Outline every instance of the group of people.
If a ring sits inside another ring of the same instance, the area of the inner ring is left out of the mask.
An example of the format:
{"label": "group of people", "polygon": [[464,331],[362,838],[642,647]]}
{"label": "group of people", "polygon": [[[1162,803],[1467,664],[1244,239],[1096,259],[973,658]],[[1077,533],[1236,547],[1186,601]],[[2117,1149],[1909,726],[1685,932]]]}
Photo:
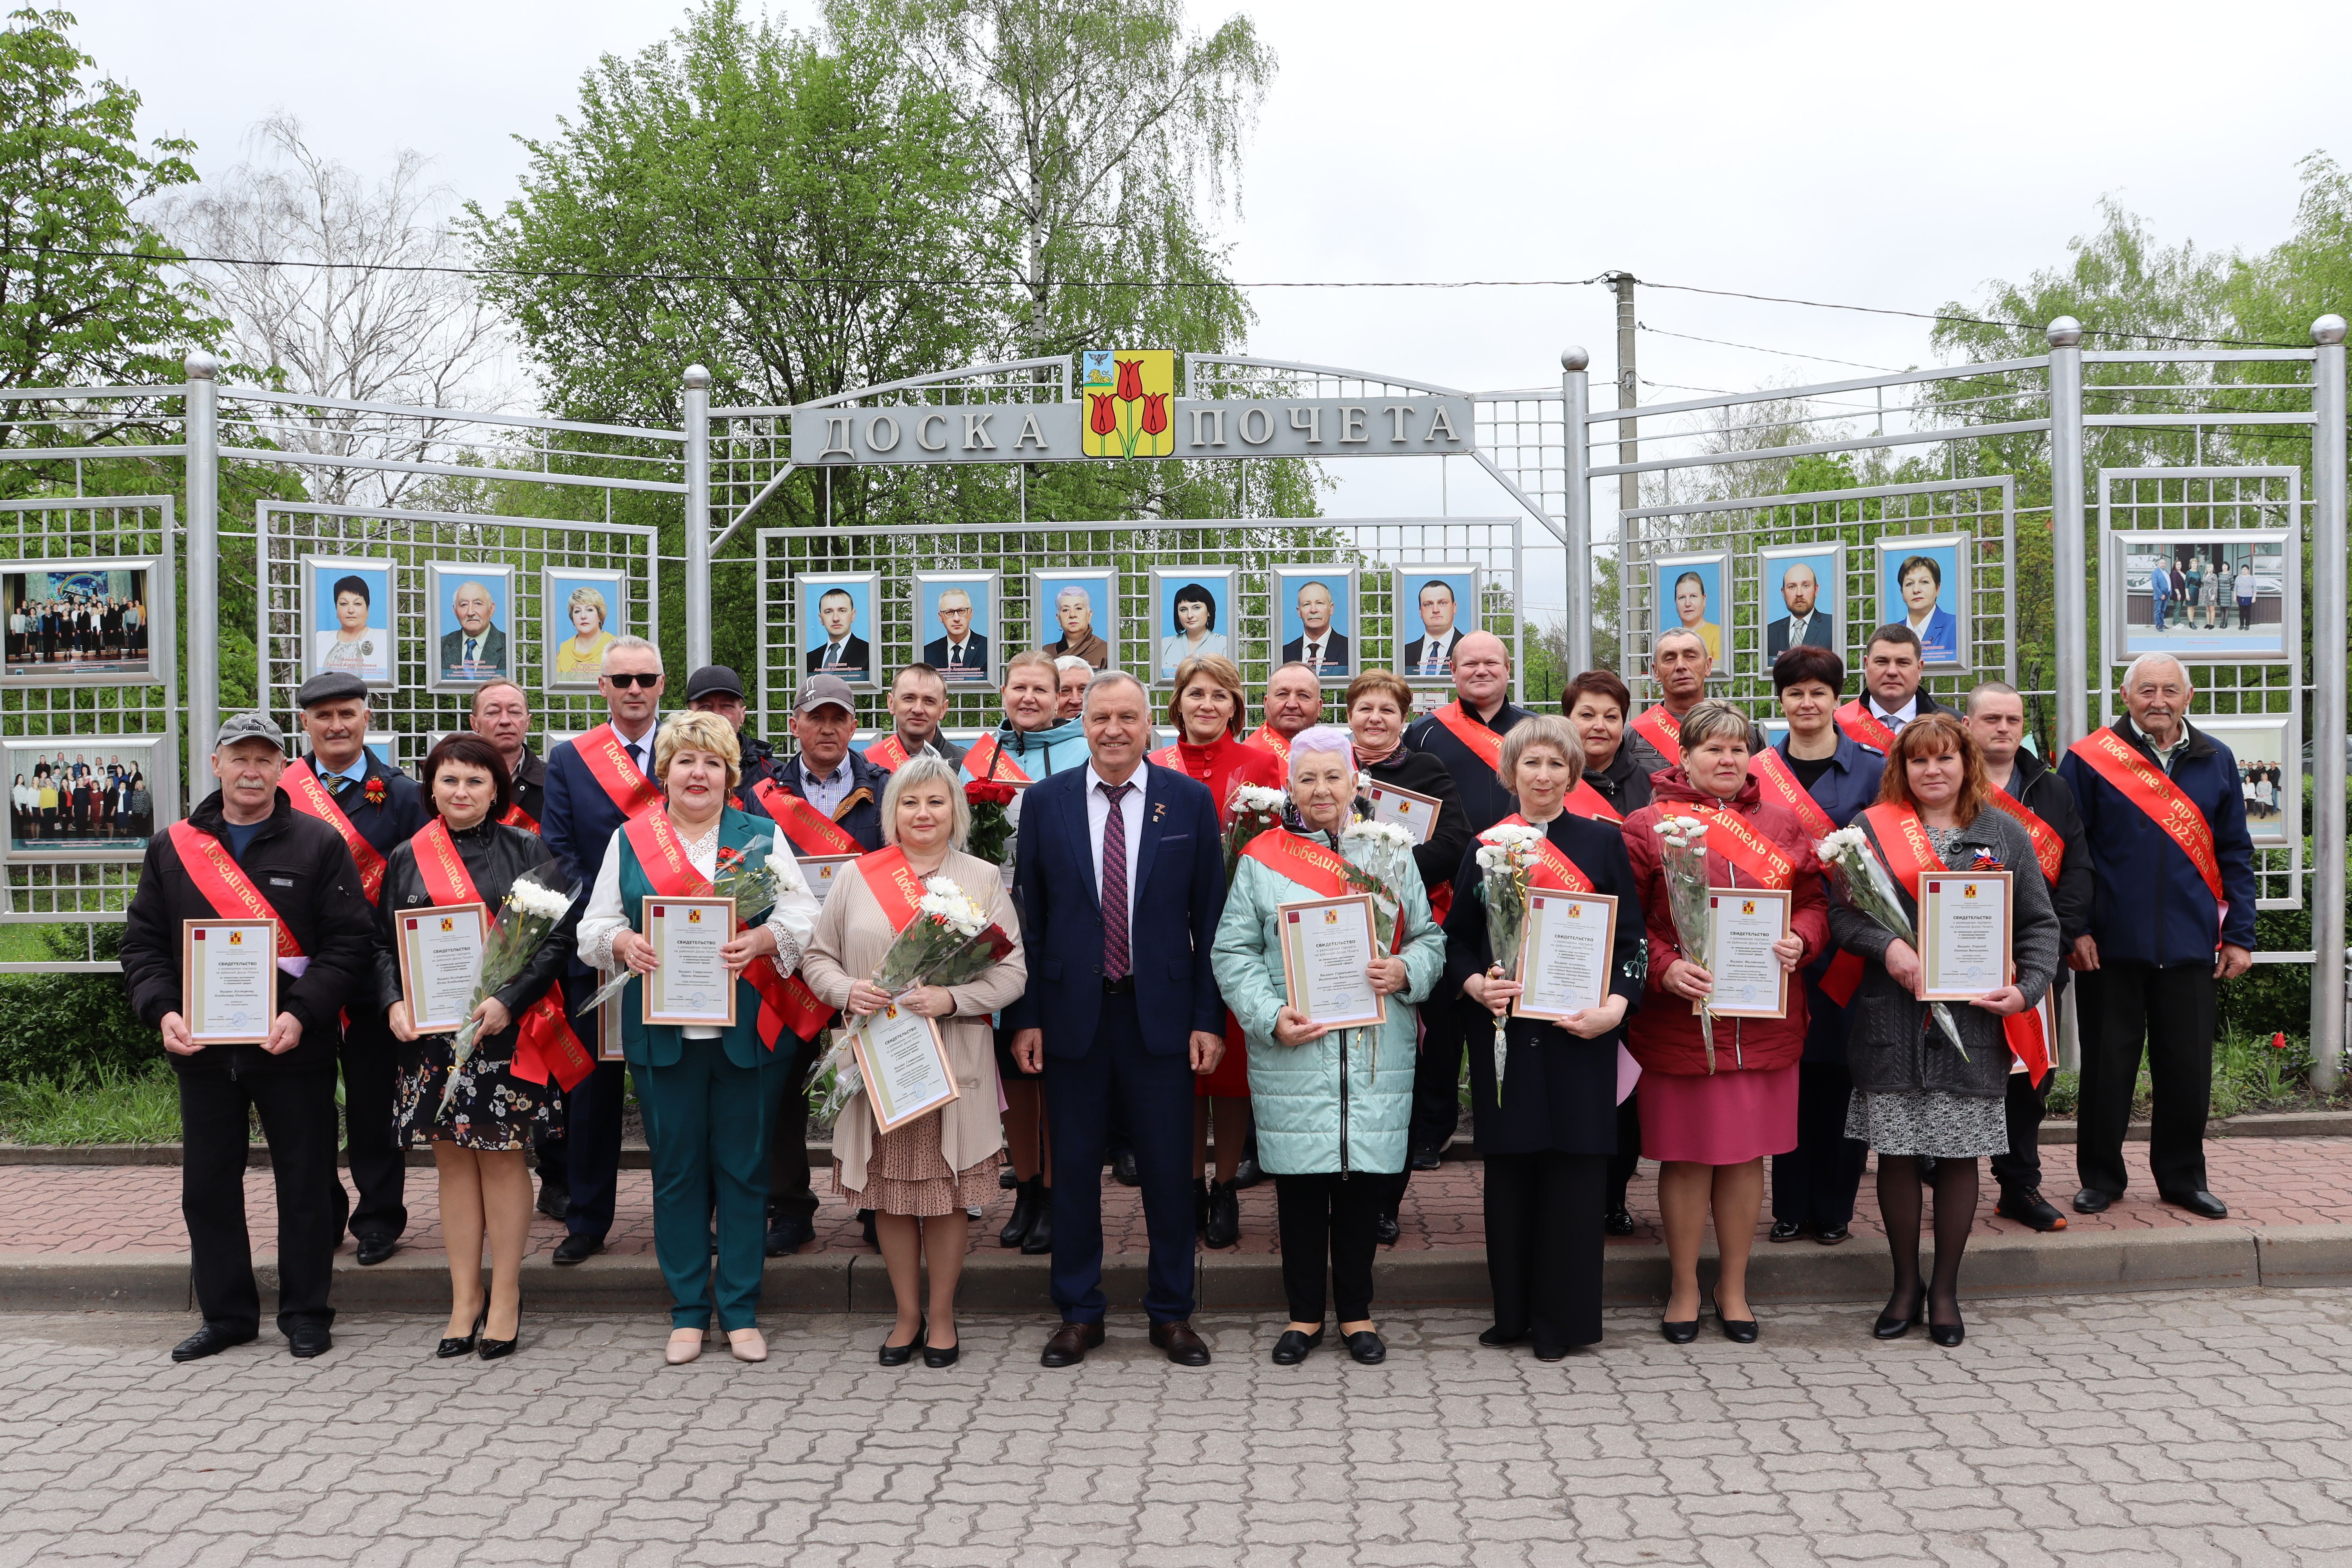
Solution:
{"label": "group of people", "polygon": [[[364,1266],[392,1256],[403,1230],[400,1148],[434,1147],[453,1277],[443,1355],[506,1355],[518,1344],[534,1152],[540,1208],[564,1220],[556,1265],[594,1258],[614,1222],[625,1072],[651,1145],[656,1254],[672,1299],[669,1362],[699,1356],[714,1323],[738,1358],[759,1361],[761,1262],[813,1238],[806,1089],[835,1028],[894,1005],[936,1020],[959,1098],[884,1132],[860,1093],[836,1124],[831,1190],[867,1218],[896,1299],[881,1363],[957,1359],[956,1292],[971,1217],[1002,1184],[1017,1189],[1001,1244],[1052,1258],[1047,1366],[1075,1365],[1104,1337],[1101,1192],[1106,1167],[1141,1189],[1151,1342],[1181,1365],[1210,1359],[1192,1321],[1197,1247],[1234,1240],[1244,1162],[1273,1181],[1289,1314],[1268,1353],[1295,1365],[1337,1331],[1355,1361],[1381,1362],[1372,1267],[1414,1173],[1438,1167],[1457,1128],[1465,1046],[1495,1313],[1483,1341],[1555,1360],[1601,1338],[1603,1238],[1636,1229],[1625,1195],[1637,1158],[1653,1158],[1672,1278],[1660,1330],[1687,1343],[1710,1310],[1727,1338],[1759,1337],[1746,1272],[1771,1164],[1772,1241],[1844,1241],[1869,1152],[1895,1262],[1878,1334],[1962,1338],[1958,1275],[1989,1157],[2005,1215],[2057,1229],[2034,1148],[2053,1041],[2043,1002],[2071,979],[2084,1026],[2077,1211],[2104,1209],[2126,1189],[2121,1147],[2143,1048],[2156,1078],[2152,1165],[2162,1198],[2214,1217],[2201,1148],[2217,983],[2245,969],[2254,906],[2242,800],[2228,750],[2189,725],[2187,673],[2158,655],[2126,673],[2126,717],[2051,767],[2025,748],[2023,702],[2009,686],[1980,683],[1956,714],[1921,690],[1918,636],[1896,623],[1869,639],[1858,696],[1833,649],[1794,646],[1773,667],[1787,738],[1769,748],[1748,715],[1705,694],[1714,655],[1688,631],[1660,635],[1649,668],[1663,700],[1640,713],[1615,673],[1579,674],[1551,716],[1513,704],[1508,649],[1486,632],[1453,643],[1451,700],[1416,719],[1412,687],[1387,671],[1357,676],[1332,713],[1314,668],[1275,669],[1255,729],[1238,668],[1220,654],[1183,658],[1162,708],[1134,677],[1034,649],[1003,666],[999,725],[962,749],[940,733],[948,685],[924,662],[890,682],[887,731],[860,752],[850,688],[821,670],[796,695],[788,754],[751,735],[735,672],[699,668],[667,719],[660,654],[633,637],[604,650],[606,722],[537,758],[523,692],[501,681],[474,692],[473,728],[441,742],[414,784],[366,750],[367,690],[346,674],[318,676],[298,694],[310,757],[298,763],[266,714],[226,723],[212,764],[222,787],[151,848],[123,949],[132,1000],[180,1068],[187,1153],[183,1192],[205,1325],[173,1354],[201,1357],[256,1337],[259,1314],[236,1184],[248,1112],[259,1111],[279,1193],[280,1324],[299,1356],[328,1346],[330,1258],[347,1225]],[[447,1036],[421,1036],[403,1002],[392,927],[398,909],[499,897],[517,877],[551,863],[583,894],[523,975],[476,1009],[484,1042],[461,1063]],[[1855,824],[1912,910],[1920,874],[1944,866],[2014,872],[2011,980],[1952,1012],[1958,1049],[1919,1000],[1920,954],[1835,892],[1814,846]],[[1389,885],[1395,939],[1365,970],[1381,1022],[1339,1031],[1309,1021],[1285,993],[1278,911],[1362,875],[1368,788],[1383,784],[1435,801],[1434,820]],[[1518,987],[1490,950],[1476,851],[1499,826],[1540,831],[1536,885],[1619,900],[1604,1000],[1557,1022],[1515,1016]],[[1772,955],[1790,979],[1782,1016],[1700,1018],[1716,978],[1686,953],[1673,917],[1661,834],[1703,822],[1709,886],[1785,890],[1792,915]],[[722,954],[740,988],[734,1026],[647,1025],[638,988],[658,963],[641,912],[652,896],[689,897],[766,844],[777,874],[772,908],[745,910]],[[197,1047],[180,1014],[179,921],[258,900],[278,914],[289,943],[278,1021],[264,1045]],[[929,881],[950,879],[1004,935],[993,964],[965,983],[886,994],[873,977]],[[1228,870],[1222,845],[1244,785],[1278,793],[1281,813]],[[1007,865],[969,852],[975,801],[1010,819]],[[581,1003],[606,978],[625,975],[615,1054]],[[334,1069],[341,1065],[355,1203],[333,1174]],[[798,862],[847,857],[819,901]],[[1931,1278],[1919,1264],[1929,1190],[1937,1240]],[[1719,1263],[1701,1279],[1710,1222]]]}
{"label": "group of people", "polygon": [[12,607],[8,616],[8,659],[11,664],[68,664],[81,661],[145,658],[148,641],[147,617],[142,600],[110,596],[101,598],[24,599]]}
{"label": "group of people", "polygon": [[14,840],[20,845],[75,840],[144,838],[152,831],[152,798],[142,771],[115,757],[93,763],[78,755],[70,763],[61,752],[51,758],[37,758],[29,773],[18,772],[12,785],[12,826]]}
{"label": "group of people", "polygon": [[2282,815],[2283,773],[2278,764],[2250,762],[2240,763],[2240,772],[2247,814],[2250,818],[2274,819]]}
{"label": "group of people", "polygon": [[2236,608],[2240,631],[2252,628],[2259,581],[2248,566],[2200,553],[2172,558],[2149,572],[2153,625],[2161,630],[2177,626],[2211,630],[2229,629],[2231,608]]}

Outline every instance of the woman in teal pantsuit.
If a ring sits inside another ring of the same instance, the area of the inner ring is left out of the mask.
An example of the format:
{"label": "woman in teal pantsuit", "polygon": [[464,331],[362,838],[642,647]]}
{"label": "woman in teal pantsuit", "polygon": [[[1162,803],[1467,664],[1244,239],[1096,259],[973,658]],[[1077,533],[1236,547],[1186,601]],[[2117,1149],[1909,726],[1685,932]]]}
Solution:
{"label": "woman in teal pantsuit", "polygon": [[[745,973],[752,963],[772,963],[782,977],[792,975],[814,929],[818,907],[788,851],[770,858],[786,891],[772,909],[727,943],[721,953],[736,976],[736,1022],[726,1028],[645,1025],[642,978],[629,984],[614,1005],[622,1008],[624,1047],[645,1118],[653,1169],[656,1253],[674,1305],[667,1361],[676,1365],[698,1357],[714,1310],[738,1360],[762,1361],[767,1352],[755,1321],[762,1269],[776,1075],[789,1070],[792,1054],[761,1040],[758,1021],[762,1001]],[[616,830],[580,926],[579,951],[587,963],[607,971],[625,967],[641,977],[658,967],[651,942],[639,932],[645,899],[660,891],[687,896],[677,884],[657,889],[638,847],[672,843],[702,880],[711,879],[722,857],[758,860],[760,841],[773,845],[773,826],[725,805],[740,780],[740,749],[733,729],[713,715],[690,711],[671,715],[656,738],[655,775],[666,788],[666,807]],[[715,1289],[711,1259],[713,1215],[717,1222]]]}

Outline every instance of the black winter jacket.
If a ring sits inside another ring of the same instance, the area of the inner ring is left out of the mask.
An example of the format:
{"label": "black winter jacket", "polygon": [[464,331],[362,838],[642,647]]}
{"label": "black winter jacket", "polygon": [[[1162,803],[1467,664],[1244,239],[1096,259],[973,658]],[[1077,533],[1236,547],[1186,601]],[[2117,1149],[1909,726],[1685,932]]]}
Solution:
{"label": "black winter jacket", "polygon": [[1367,765],[1363,771],[1376,782],[1435,798],[1440,803],[1430,838],[1414,847],[1413,857],[1425,889],[1433,889],[1450,884],[1460,868],[1472,837],[1450,770],[1440,758],[1400,746],[1382,762]]}
{"label": "black winter jacket", "polygon": [[[462,861],[493,919],[498,917],[500,900],[516,879],[533,868],[552,863],[554,857],[538,836],[520,828],[487,822],[451,835]],[[399,910],[432,905],[417,864],[414,840],[395,847],[389,858],[375,917],[373,966],[377,1012],[383,1013],[403,998],[394,924]],[[495,995],[516,1021],[562,973],[574,948],[576,926],[585,898],[575,900],[564,921],[534,954],[520,976]],[[510,1060],[519,1037],[519,1021],[478,1047],[483,1061]]]}

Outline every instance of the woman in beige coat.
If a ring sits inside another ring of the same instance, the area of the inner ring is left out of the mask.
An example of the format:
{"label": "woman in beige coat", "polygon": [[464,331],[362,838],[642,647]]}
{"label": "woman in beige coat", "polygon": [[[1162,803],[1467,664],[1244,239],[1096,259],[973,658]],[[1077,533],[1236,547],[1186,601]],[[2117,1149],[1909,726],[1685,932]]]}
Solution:
{"label": "woman in beige coat", "polygon": [[[895,1000],[870,983],[896,938],[896,927],[864,874],[869,868],[896,868],[900,859],[921,879],[943,876],[955,881],[1014,944],[1009,953],[974,983],[950,987],[919,986],[896,1001],[938,1021],[960,1093],[956,1100],[880,1136],[864,1093],[845,1106],[835,1132],[835,1187],[855,1207],[870,1208],[897,1302],[897,1320],[879,1353],[883,1366],[903,1365],[919,1346],[927,1366],[946,1367],[958,1358],[952,1304],[967,1247],[970,1210],[994,1195],[1002,1128],[991,1015],[1023,994],[1026,978],[1017,916],[1003,885],[1001,868],[964,852],[971,814],[953,769],[934,757],[916,757],[894,773],[880,805],[886,848],[860,860],[855,873],[836,879],[803,962],[801,975],[822,1002],[857,1016],[868,1014]],[[930,1277],[929,1315],[922,1312],[921,1269],[927,1260]]]}

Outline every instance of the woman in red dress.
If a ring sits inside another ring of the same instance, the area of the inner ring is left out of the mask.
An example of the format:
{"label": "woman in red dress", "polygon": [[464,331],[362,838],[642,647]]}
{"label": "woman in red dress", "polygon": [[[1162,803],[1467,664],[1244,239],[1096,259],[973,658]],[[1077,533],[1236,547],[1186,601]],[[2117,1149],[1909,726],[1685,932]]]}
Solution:
{"label": "woman in red dress", "polygon": [[[1216,804],[1221,826],[1231,824],[1231,797],[1237,785],[1249,784],[1279,791],[1284,784],[1285,765],[1272,752],[1239,741],[1246,718],[1246,703],[1238,668],[1230,659],[1214,655],[1187,658],[1177,668],[1167,720],[1179,734],[1177,742],[1150,754],[1150,763],[1181,770],[1207,787]],[[1245,1045],[1238,1026],[1229,1012],[1225,1023],[1226,1050],[1216,1072],[1195,1079],[1194,1158],[1197,1226],[1205,1246],[1229,1247],[1238,1241],[1238,1196],[1233,1184],[1251,1122]],[[1217,1134],[1214,1178],[1203,1180],[1213,1116]]]}

